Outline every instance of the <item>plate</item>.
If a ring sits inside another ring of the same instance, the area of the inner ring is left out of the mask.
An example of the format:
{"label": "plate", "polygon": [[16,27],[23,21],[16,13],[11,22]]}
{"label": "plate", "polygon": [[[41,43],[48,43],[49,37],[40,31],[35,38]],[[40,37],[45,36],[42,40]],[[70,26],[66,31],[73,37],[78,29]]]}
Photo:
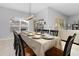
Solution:
{"label": "plate", "polygon": [[35,34],[26,34],[29,36],[33,36]]}
{"label": "plate", "polygon": [[41,35],[35,35],[31,38],[38,39],[42,38],[41,37]]}
{"label": "plate", "polygon": [[40,35],[42,34],[39,32],[35,34]]}
{"label": "plate", "polygon": [[50,40],[54,39],[53,36],[43,36],[43,39],[47,39]]}
{"label": "plate", "polygon": [[31,32],[26,35],[31,36],[35,35],[35,33],[31,33]]}

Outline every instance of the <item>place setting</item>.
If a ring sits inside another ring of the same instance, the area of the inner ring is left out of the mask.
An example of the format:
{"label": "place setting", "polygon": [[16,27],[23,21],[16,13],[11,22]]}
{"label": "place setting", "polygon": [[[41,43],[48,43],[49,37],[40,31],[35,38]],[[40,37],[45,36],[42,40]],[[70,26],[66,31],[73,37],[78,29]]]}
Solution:
{"label": "place setting", "polygon": [[32,36],[33,39],[41,39],[50,40],[54,39],[54,37],[48,34],[44,34],[38,33]]}

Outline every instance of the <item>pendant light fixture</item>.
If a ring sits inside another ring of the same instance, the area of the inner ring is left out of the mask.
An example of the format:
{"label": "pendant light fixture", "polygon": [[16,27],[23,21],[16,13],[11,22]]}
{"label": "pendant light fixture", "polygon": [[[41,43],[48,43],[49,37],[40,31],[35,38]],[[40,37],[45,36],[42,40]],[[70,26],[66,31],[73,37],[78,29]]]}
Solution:
{"label": "pendant light fixture", "polygon": [[32,20],[34,17],[33,13],[32,15],[32,10],[31,9],[32,5],[33,4],[29,3],[29,18],[28,16],[27,20]]}

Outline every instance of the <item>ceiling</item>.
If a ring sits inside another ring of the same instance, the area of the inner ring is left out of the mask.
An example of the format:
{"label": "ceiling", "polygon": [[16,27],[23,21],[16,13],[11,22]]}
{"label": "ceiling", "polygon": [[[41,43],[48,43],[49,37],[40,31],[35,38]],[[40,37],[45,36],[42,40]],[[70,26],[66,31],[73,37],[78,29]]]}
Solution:
{"label": "ceiling", "polygon": [[[40,12],[39,11],[44,9],[45,8],[50,7],[55,10],[60,12],[68,16],[75,15],[75,14],[79,14],[79,3],[32,3],[31,6],[31,12],[34,13]],[[29,12],[29,3],[0,3],[0,6],[3,7],[4,7],[17,10],[27,12]]]}

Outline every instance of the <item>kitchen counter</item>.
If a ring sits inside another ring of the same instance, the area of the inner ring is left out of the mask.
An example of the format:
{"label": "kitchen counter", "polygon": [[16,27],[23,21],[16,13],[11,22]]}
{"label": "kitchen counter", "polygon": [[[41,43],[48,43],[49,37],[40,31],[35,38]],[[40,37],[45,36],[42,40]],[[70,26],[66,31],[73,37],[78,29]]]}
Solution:
{"label": "kitchen counter", "polygon": [[74,43],[75,43],[79,44],[79,30],[59,30],[58,36],[63,40],[67,40],[67,39],[69,35],[73,35],[75,32],[77,34],[75,38]]}

